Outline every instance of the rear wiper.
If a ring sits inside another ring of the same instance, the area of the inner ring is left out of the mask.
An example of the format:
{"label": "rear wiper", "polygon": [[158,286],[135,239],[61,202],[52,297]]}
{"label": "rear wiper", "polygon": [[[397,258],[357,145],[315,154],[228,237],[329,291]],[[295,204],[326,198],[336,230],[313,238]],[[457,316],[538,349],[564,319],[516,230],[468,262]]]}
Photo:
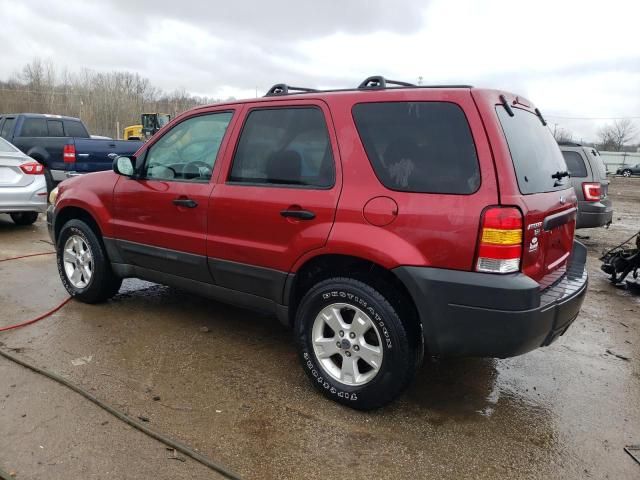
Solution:
{"label": "rear wiper", "polygon": [[560,180],[564,177],[569,177],[570,175],[571,174],[567,171],[558,171],[550,176],[554,179]]}

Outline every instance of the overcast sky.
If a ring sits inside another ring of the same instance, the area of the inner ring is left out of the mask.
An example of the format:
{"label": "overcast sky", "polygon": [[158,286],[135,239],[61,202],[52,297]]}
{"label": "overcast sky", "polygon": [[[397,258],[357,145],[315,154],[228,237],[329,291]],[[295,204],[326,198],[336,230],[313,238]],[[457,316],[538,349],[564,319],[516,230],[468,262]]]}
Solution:
{"label": "overcast sky", "polygon": [[572,130],[577,138],[592,139],[605,117],[640,117],[640,0],[535,0],[399,0],[375,1],[323,0],[288,2],[253,0],[217,1],[213,0],[0,0],[0,79],[5,79],[36,56],[72,70],[87,67],[98,71],[125,70],[139,73],[164,90],[182,88],[194,94],[225,98],[231,95],[240,98],[262,95],[271,84],[283,82],[310,87],[352,87],[373,73],[416,83],[421,75],[424,83],[456,82],[504,89],[526,96],[537,104],[550,121]]}

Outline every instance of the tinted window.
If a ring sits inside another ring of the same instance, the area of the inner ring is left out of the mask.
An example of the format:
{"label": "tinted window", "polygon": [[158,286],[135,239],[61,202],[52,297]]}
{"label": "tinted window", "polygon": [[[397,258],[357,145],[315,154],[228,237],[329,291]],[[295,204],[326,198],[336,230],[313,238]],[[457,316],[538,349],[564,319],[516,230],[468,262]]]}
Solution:
{"label": "tinted window", "polygon": [[233,182],[324,187],[333,186],[335,177],[333,157],[324,116],[320,109],[310,108],[291,108],[256,110],[251,112],[246,121],[237,147],[229,180]]}
{"label": "tinted window", "polygon": [[518,108],[512,108],[515,117],[510,117],[503,106],[497,106],[496,110],[506,138],[514,166],[520,191],[524,194],[538,193],[566,189],[569,184],[567,176],[559,180],[552,177],[554,173],[566,171],[567,167],[558,145],[548,128],[542,124],[539,117],[532,113]]}
{"label": "tinted window", "polygon": [[6,119],[3,125],[2,124],[2,129],[0,133],[0,136],[6,139],[8,139],[11,132],[15,123],[15,118],[6,118]]}
{"label": "tinted window", "polygon": [[65,136],[73,137],[77,137],[88,138],[89,134],[84,126],[80,121],[68,120],[64,120],[64,124]]}
{"label": "tinted window", "polygon": [[48,131],[48,135],[52,137],[61,137],[65,136],[64,134],[62,121],[58,120],[49,120],[47,121]]}
{"label": "tinted window", "polygon": [[47,137],[48,133],[46,119],[42,118],[25,118],[21,128],[20,136],[25,137]]}
{"label": "tinted window", "polygon": [[389,189],[412,192],[456,194],[469,194],[475,192],[480,184],[480,172],[475,147],[469,125],[461,108],[455,104],[444,102],[394,102],[360,104],[353,107],[353,116],[361,139],[369,159],[380,181]]}
{"label": "tinted window", "polygon": [[576,152],[570,151],[563,151],[562,154],[564,158],[569,172],[572,177],[583,178],[588,176],[587,170],[584,162],[580,154]]}
{"label": "tinted window", "polygon": [[148,178],[167,180],[196,181],[205,182],[210,180],[213,169],[220,145],[232,116],[232,112],[222,112],[190,118],[176,125],[153,145],[147,153],[144,175]]}

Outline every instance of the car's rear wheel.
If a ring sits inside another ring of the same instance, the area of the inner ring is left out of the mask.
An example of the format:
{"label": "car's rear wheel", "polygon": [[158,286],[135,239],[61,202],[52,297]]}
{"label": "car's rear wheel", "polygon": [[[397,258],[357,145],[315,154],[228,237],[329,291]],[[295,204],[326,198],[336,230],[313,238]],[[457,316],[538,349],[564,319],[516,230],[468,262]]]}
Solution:
{"label": "car's rear wheel", "polygon": [[38,218],[38,212],[15,212],[10,214],[11,218],[16,225],[25,226],[33,224]]}
{"label": "car's rear wheel", "polygon": [[396,311],[382,293],[363,282],[350,278],[333,278],[319,283],[310,289],[303,298],[297,311],[295,329],[299,353],[306,373],[316,388],[329,398],[353,408],[365,410],[381,407],[391,402],[410,383],[415,373],[416,359],[415,343],[407,336],[410,329],[406,328]]}
{"label": "car's rear wheel", "polygon": [[104,301],[112,297],[119,291],[122,280],[113,273],[102,243],[92,229],[83,221],[75,219],[67,222],[62,228],[57,241],[57,266],[63,284],[71,296],[86,303],[96,303]]}
{"label": "car's rear wheel", "polygon": [[622,174],[625,177],[630,177],[632,173],[631,171],[627,169],[628,170],[624,170]]}

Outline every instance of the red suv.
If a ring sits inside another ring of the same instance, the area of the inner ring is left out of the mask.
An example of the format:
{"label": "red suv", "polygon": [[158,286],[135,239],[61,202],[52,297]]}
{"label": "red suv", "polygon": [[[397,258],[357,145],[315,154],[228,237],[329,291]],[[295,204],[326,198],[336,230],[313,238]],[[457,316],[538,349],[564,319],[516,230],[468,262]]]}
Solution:
{"label": "red suv", "polygon": [[116,158],[113,170],[65,180],[52,195],[48,219],[62,281],[73,298],[90,303],[104,301],[117,293],[123,278],[135,277],[165,284],[238,305],[272,312],[293,328],[303,368],[315,387],[329,398],[361,410],[387,405],[410,383],[424,355],[509,357],[548,345],[565,332],[579,312],[587,286],[586,249],[574,240],[576,201],[563,157],[540,112],[527,99],[504,92],[461,86],[422,87],[371,77],[354,90],[318,91],[276,84],[264,98],[195,108],[174,119],[131,157]]}

